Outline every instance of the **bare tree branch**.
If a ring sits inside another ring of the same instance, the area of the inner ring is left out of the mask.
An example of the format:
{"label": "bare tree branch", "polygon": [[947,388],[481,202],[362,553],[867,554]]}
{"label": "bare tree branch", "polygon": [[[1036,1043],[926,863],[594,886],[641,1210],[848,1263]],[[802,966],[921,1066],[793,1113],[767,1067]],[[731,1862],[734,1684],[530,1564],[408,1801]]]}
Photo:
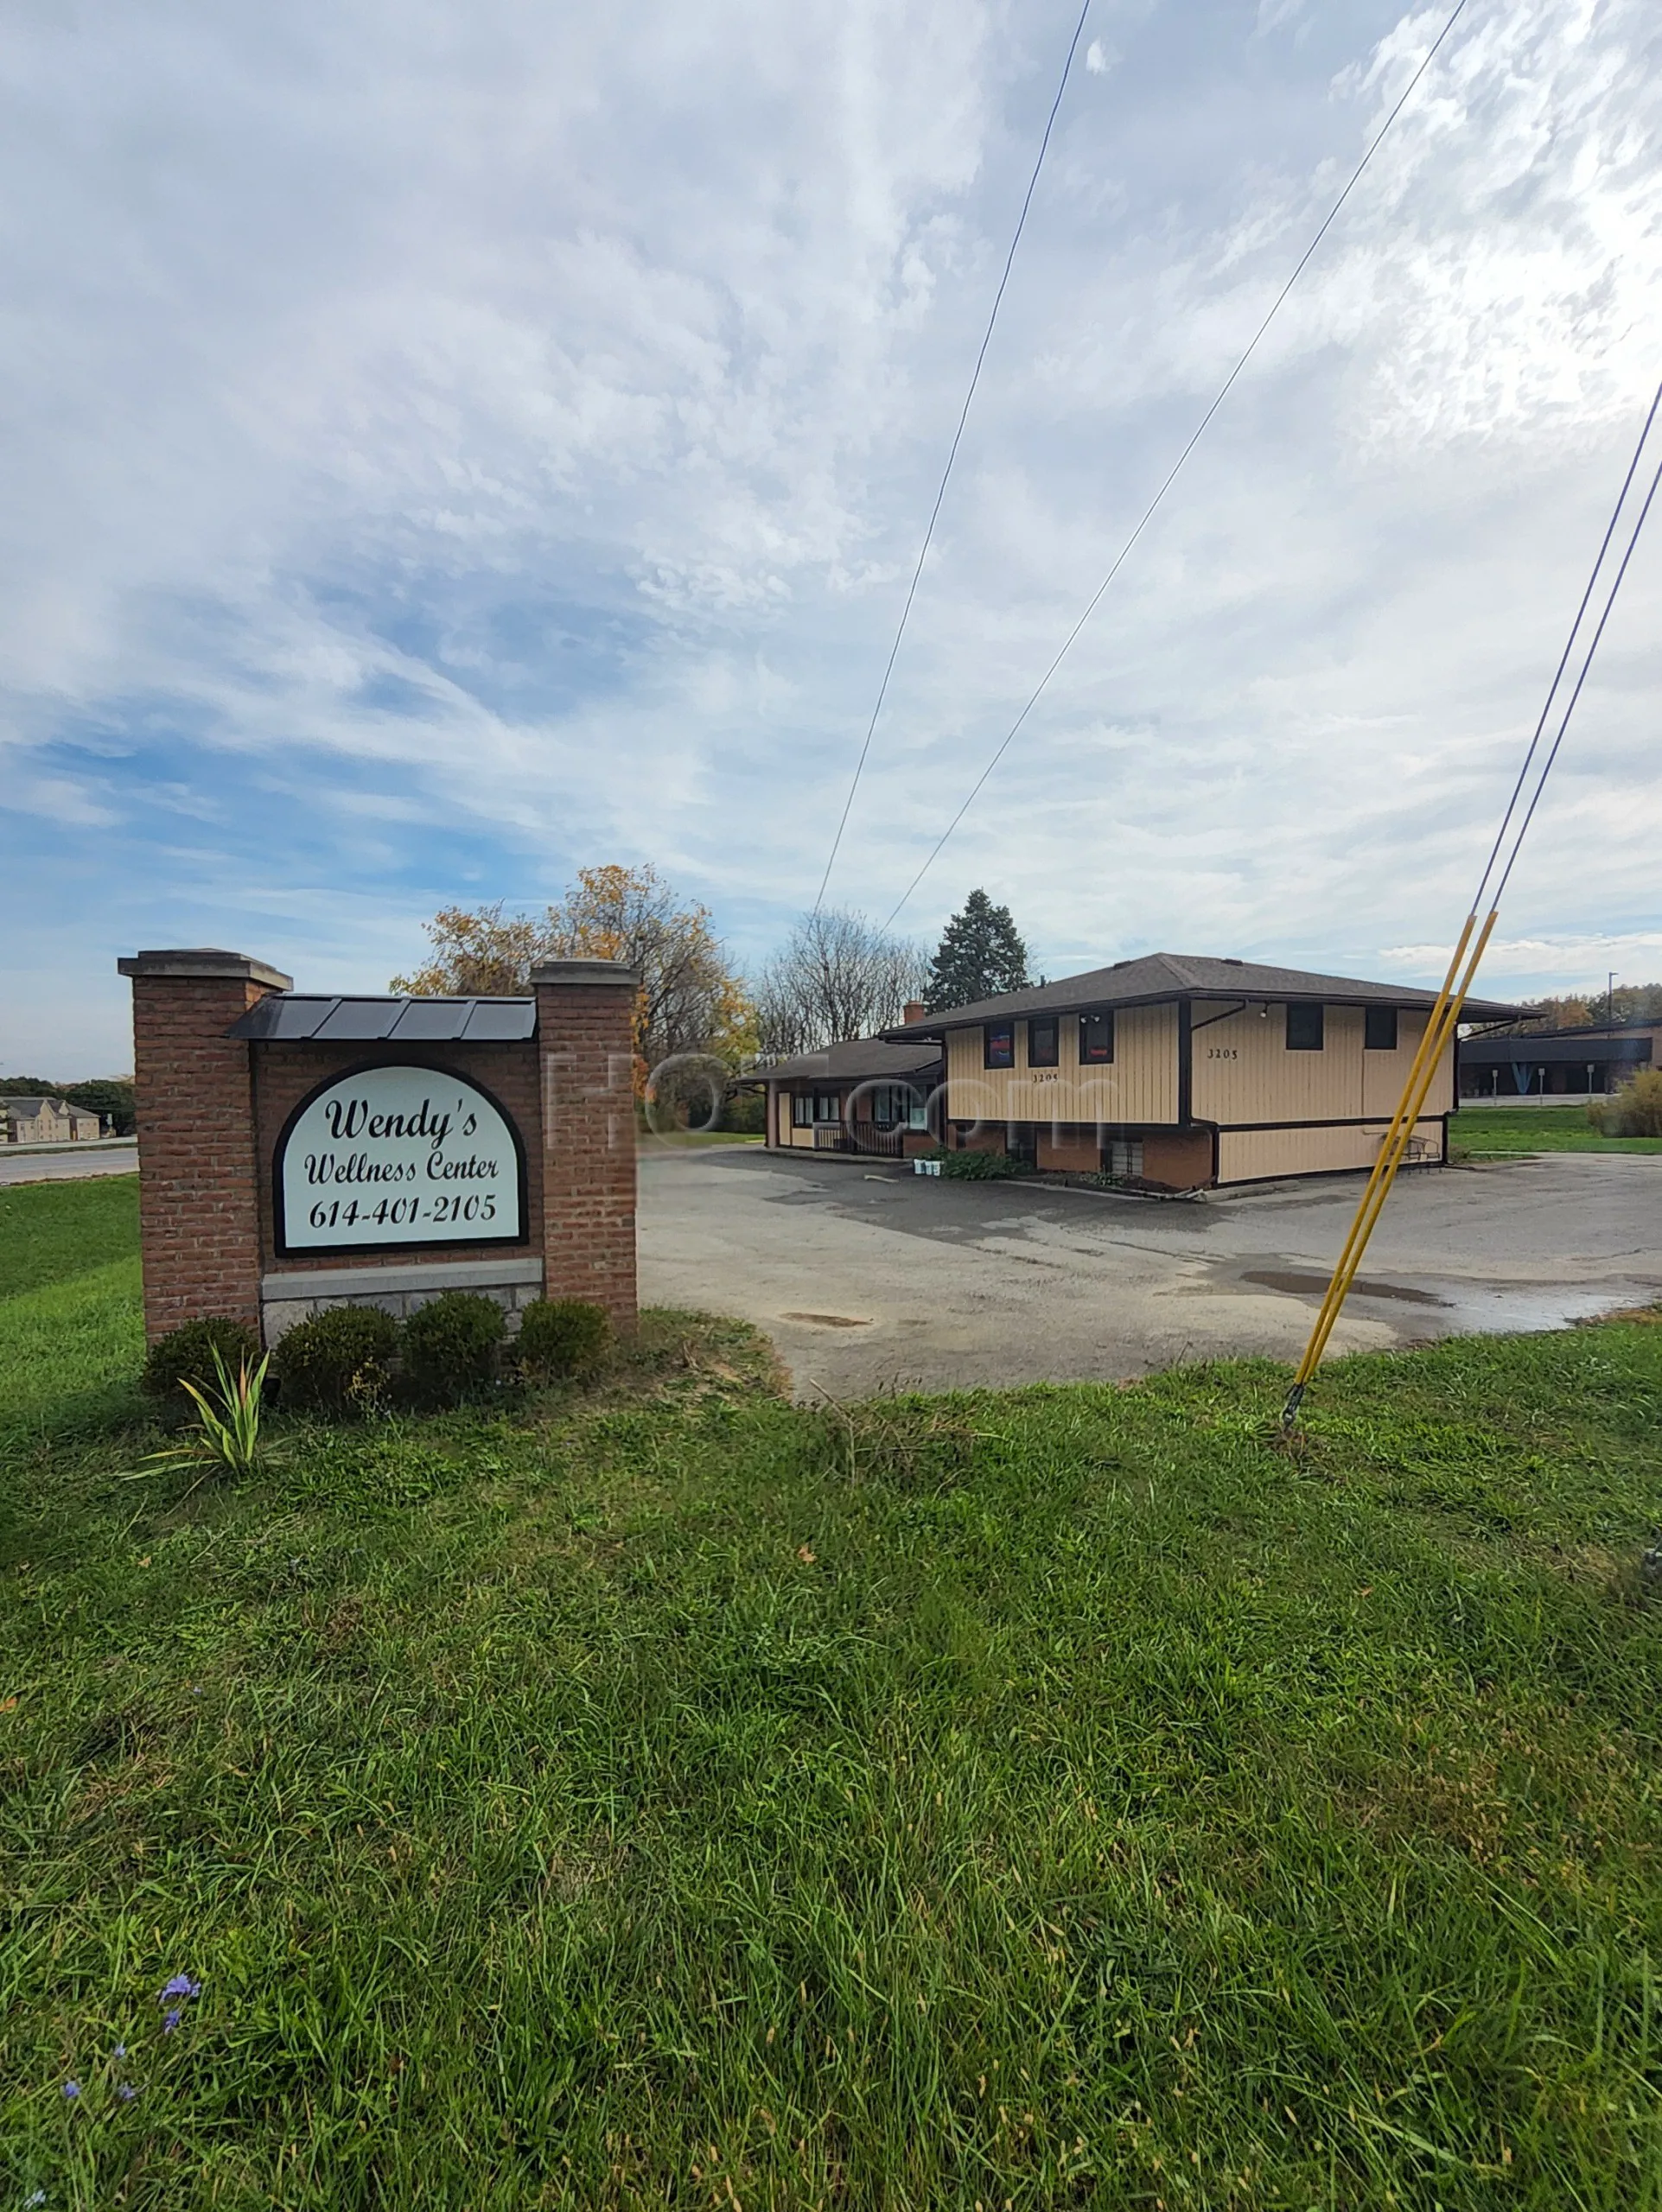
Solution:
{"label": "bare tree branch", "polygon": [[901,1020],[907,1002],[921,998],[929,968],[927,954],[912,940],[888,935],[856,912],[825,908],[799,918],[785,946],[764,966],[753,991],[759,1053],[765,1063],[867,1034]]}

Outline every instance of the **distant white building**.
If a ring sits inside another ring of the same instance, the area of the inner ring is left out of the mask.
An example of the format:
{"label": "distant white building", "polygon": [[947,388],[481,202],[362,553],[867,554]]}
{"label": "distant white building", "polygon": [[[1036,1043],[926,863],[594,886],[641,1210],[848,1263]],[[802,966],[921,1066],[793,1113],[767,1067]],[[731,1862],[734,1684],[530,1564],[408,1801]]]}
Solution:
{"label": "distant white building", "polygon": [[58,1096],[8,1096],[0,1100],[0,1116],[3,1116],[3,1140],[11,1144],[95,1141],[102,1133],[99,1116]]}

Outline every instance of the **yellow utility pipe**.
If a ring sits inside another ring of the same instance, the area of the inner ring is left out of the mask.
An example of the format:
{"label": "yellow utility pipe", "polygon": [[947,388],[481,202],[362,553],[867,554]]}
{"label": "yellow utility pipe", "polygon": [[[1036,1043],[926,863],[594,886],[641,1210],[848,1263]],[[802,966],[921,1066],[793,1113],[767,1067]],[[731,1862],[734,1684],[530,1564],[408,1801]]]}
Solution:
{"label": "yellow utility pipe", "polygon": [[[1384,1173],[1388,1154],[1406,1116],[1410,1093],[1438,1031],[1447,1002],[1455,987],[1461,963],[1477,920],[1474,911],[1466,919],[1442,986],[1429,1016],[1407,1077],[1404,1091],[1390,1122],[1324,1297],[1317,1327],[1334,1295],[1334,1287],[1351,1256],[1370,1198]],[[1302,1385],[1315,1364],[1308,1349],[1296,1376],[1295,1385]]]}
{"label": "yellow utility pipe", "polygon": [[[1302,1376],[1308,1383],[1328,1345],[1366,1250],[1404,1157],[1441,1058],[1454,1036],[1468,991],[1472,988],[1472,971],[1468,971],[1446,1012],[1436,1036],[1436,1046],[1423,1068],[1394,1143],[1382,1154],[1384,1173],[1366,1202],[1366,1212],[1357,1220],[1357,1237],[1344,1264],[1337,1268],[1305,1351],[1307,1366]],[[1481,954],[1480,946],[1472,959],[1472,969]]]}
{"label": "yellow utility pipe", "polygon": [[1423,1104],[1440,1057],[1457,1029],[1460,1014],[1498,916],[1491,912],[1451,996],[1444,996],[1440,1023],[1429,1028],[1392,1125],[1391,1135],[1359,1209],[1345,1252],[1336,1268],[1299,1372],[1298,1384],[1307,1383],[1315,1371],[1354,1277]]}
{"label": "yellow utility pipe", "polygon": [[1283,1431],[1289,1430],[1343,1306],[1419,1117],[1442,1052],[1455,1034],[1462,1008],[1498,918],[1498,908],[1490,911],[1461,968],[1476,920],[1475,911],[1468,917],[1387,1132],[1326,1292],[1282,1415]]}
{"label": "yellow utility pipe", "polygon": [[1430,1025],[1382,1152],[1379,1174],[1371,1179],[1353,1227],[1353,1235],[1337,1268],[1306,1355],[1313,1373],[1343,1302],[1423,1108],[1442,1052],[1455,1034],[1462,1007],[1496,918],[1491,914],[1454,995],[1442,1007],[1441,1021],[1435,1029]]}

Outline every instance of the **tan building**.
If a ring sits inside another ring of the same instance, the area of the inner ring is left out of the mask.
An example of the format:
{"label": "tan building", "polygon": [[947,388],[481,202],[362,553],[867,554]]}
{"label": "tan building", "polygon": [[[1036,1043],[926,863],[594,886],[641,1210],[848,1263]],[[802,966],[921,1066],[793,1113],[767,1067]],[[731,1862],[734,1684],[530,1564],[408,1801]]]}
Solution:
{"label": "tan building", "polygon": [[767,1092],[766,1141],[768,1147],[903,1158],[934,1150],[940,1141],[941,1052],[935,1045],[897,1045],[867,1037],[775,1064],[744,1080]]}
{"label": "tan building", "polygon": [[4,1141],[16,1144],[93,1141],[101,1135],[100,1116],[60,1097],[37,1096],[0,1098],[0,1115],[3,1116]]}
{"label": "tan building", "polygon": [[[1372,1166],[1423,1033],[1435,993],[1226,959],[1158,954],[921,1019],[882,1033],[895,1044],[940,1043],[946,1053],[946,1144],[1020,1152],[1041,1168],[1100,1173],[1175,1190],[1363,1169]],[[1439,1065],[1409,1150],[1412,1164],[1437,1164],[1446,1156],[1447,1116],[1455,1107],[1452,1051]],[[1472,1021],[1513,1019],[1519,1009],[1483,1001],[1468,1005]]]}

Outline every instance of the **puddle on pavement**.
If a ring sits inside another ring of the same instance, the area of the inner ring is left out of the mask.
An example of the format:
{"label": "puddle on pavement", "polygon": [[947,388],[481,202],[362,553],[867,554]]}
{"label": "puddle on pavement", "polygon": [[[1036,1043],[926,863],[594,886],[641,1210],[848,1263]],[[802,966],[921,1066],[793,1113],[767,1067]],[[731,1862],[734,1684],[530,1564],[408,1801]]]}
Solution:
{"label": "puddle on pavement", "polygon": [[856,1328],[871,1325],[863,1318],[806,1312],[786,1312],[780,1314],[780,1319],[831,1328]]}
{"label": "puddle on pavement", "polygon": [[[1600,1316],[1633,1300],[1633,1291],[1621,1282],[1582,1285],[1446,1283],[1440,1294],[1360,1277],[1353,1287],[1353,1296],[1390,1300],[1439,1309],[1449,1318],[1438,1325],[1438,1332],[1522,1333],[1556,1329]],[[1244,1272],[1241,1281],[1293,1294],[1324,1294],[1329,1277],[1312,1271],[1257,1269]]]}
{"label": "puddle on pavement", "polygon": [[1451,1300],[1460,1328],[1486,1332],[1527,1332],[1555,1329],[1601,1317],[1635,1301],[1632,1289],[1619,1283],[1582,1286],[1493,1286],[1461,1289]]}
{"label": "puddle on pavement", "polygon": [[[1296,1270],[1247,1270],[1241,1279],[1255,1285],[1289,1293],[1324,1294],[1328,1287],[1329,1275]],[[1430,1292],[1373,1279],[1358,1277],[1350,1287],[1352,1296],[1391,1300],[1422,1306],[1446,1306],[1450,1301]]]}

